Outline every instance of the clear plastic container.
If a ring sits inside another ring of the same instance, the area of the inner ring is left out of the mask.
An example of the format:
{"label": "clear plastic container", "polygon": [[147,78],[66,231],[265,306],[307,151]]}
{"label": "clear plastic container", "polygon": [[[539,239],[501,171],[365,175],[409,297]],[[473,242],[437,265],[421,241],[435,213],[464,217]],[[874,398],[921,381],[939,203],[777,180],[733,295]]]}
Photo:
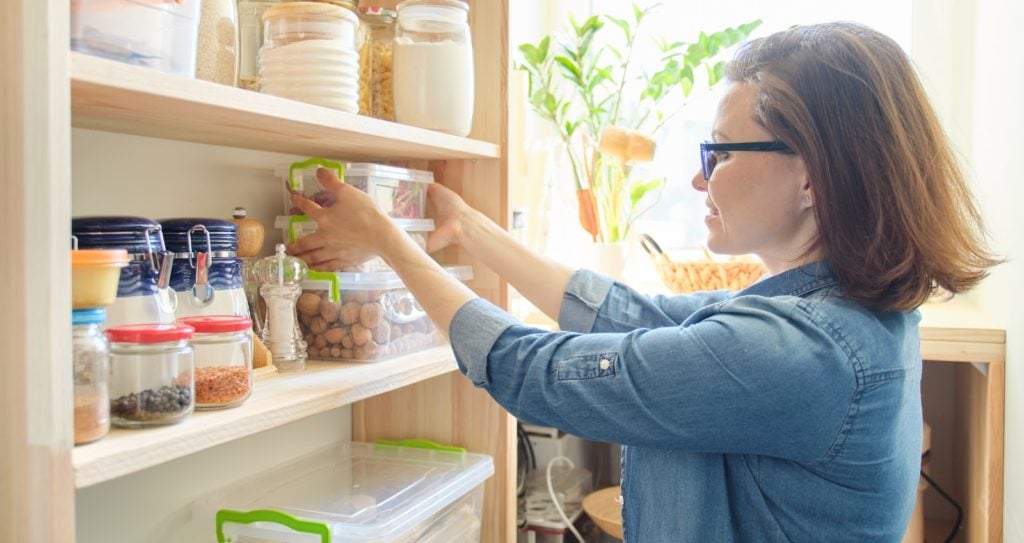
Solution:
{"label": "clear plastic container", "polygon": [[253,386],[252,364],[253,350],[251,335],[252,322],[248,317],[226,316],[206,316],[182,318],[178,323],[193,327],[195,331],[192,341],[195,363],[195,400],[197,409],[212,409],[238,406],[250,396]]}
{"label": "clear plastic container", "polygon": [[162,0],[70,0],[71,18],[70,36],[72,49],[87,54],[154,68],[169,73],[195,78],[200,0],[184,0],[177,2]]}
{"label": "clear plastic container", "polygon": [[[314,158],[303,162],[292,164],[288,169],[278,168],[278,173],[283,177],[287,174],[287,183],[292,191],[299,192],[323,206],[333,205],[333,194],[322,189],[316,178],[317,167],[324,167],[332,170],[348,184],[365,192],[390,216],[397,219],[421,219],[425,217],[427,189],[434,181],[433,172],[371,163],[352,163],[344,164],[323,159]],[[301,210],[292,208],[287,194],[285,194],[285,208],[289,210],[289,214],[301,214]]]}
{"label": "clear plastic container", "polygon": [[72,332],[74,379],[74,444],[78,445],[98,440],[107,434],[110,428],[110,404],[108,395],[109,361],[109,348],[100,328],[106,317],[106,311],[102,308],[72,310]]}
{"label": "clear plastic container", "polygon": [[259,53],[260,75],[260,92],[354,113],[358,112],[359,59],[357,40],[359,25],[358,18],[352,10],[327,3],[311,2],[285,2],[271,7],[263,13],[264,33],[264,44]]}
{"label": "clear plastic container", "polygon": [[398,4],[398,12],[393,60],[395,113],[397,122],[466,137],[471,132],[474,104],[474,66],[472,44],[468,22],[468,3],[458,0],[407,0]]}
{"label": "clear plastic container", "polygon": [[[334,273],[310,272],[302,285],[302,293],[297,303],[299,326],[308,347],[309,357],[319,359],[376,361],[425,349],[440,343],[443,337],[395,272],[367,273]],[[464,282],[472,279],[472,268],[467,265],[447,268],[453,276]]]}
{"label": "clear plastic container", "polygon": [[106,332],[111,354],[110,405],[113,425],[124,427],[137,427],[177,423],[187,416],[194,410],[194,363],[193,350],[190,344],[194,331],[192,327],[178,324],[144,324],[110,328]]}
{"label": "clear plastic container", "polygon": [[71,250],[72,276],[72,309],[83,309],[107,306],[111,304],[116,300],[121,269],[128,265],[129,259],[127,251],[122,249],[108,250],[97,249],[93,250]]}
{"label": "clear plastic container", "polygon": [[375,6],[365,6],[358,9],[365,32],[365,37],[360,48],[360,114],[391,121],[395,121],[394,108],[394,95],[392,71],[392,60],[397,12]]}
{"label": "clear plastic container", "polygon": [[[198,502],[195,507],[195,526],[215,527],[223,541],[310,542],[354,543],[358,542],[395,543],[399,542],[472,543],[479,542],[484,483],[494,472],[493,461],[488,455],[361,443],[348,443],[318,452],[258,475]],[[207,527],[204,536],[215,531]]]}
{"label": "clear plastic container", "polygon": [[[283,240],[290,244],[316,231],[318,223],[304,215],[294,215],[290,216],[278,216],[275,221],[275,227],[282,230]],[[411,237],[415,243],[425,251],[429,233],[435,230],[435,222],[431,219],[395,219],[394,223]],[[370,260],[358,265],[348,266],[336,271],[355,272],[376,272],[391,271],[390,267],[383,258],[375,257]]]}

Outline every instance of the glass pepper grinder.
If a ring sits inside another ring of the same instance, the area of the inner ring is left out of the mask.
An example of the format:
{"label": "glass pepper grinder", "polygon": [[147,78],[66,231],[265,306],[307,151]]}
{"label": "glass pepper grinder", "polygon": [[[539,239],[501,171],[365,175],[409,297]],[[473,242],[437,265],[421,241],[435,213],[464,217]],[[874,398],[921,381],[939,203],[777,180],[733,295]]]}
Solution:
{"label": "glass pepper grinder", "polygon": [[285,244],[276,244],[275,255],[261,259],[256,263],[256,273],[261,285],[260,293],[265,303],[265,317],[262,333],[262,340],[271,352],[272,361],[279,371],[298,371],[304,369],[307,356],[307,345],[303,338],[299,329],[296,308],[297,300],[301,293],[301,285],[307,273],[306,264],[299,259],[285,255]]}

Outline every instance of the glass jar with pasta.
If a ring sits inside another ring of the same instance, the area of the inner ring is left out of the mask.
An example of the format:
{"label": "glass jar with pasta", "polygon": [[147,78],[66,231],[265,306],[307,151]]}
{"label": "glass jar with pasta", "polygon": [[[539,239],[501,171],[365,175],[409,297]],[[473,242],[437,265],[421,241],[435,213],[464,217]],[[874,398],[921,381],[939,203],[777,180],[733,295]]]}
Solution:
{"label": "glass jar with pasta", "polygon": [[363,6],[359,10],[365,33],[365,38],[361,44],[360,59],[360,114],[391,121],[395,120],[394,111],[392,72],[392,56],[394,43],[396,11],[375,6]]}

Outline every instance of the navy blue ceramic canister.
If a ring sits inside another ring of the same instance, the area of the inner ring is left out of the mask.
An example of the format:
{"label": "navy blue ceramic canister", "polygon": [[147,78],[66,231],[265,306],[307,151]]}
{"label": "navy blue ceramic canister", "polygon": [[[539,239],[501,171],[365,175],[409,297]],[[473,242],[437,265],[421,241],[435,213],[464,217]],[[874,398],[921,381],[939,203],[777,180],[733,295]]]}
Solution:
{"label": "navy blue ceramic canister", "polygon": [[71,230],[79,249],[125,249],[129,253],[130,263],[121,269],[116,302],[108,311],[108,326],[143,323],[173,322],[176,303],[174,293],[167,287],[174,256],[166,250],[160,223],[146,218],[130,216],[89,216],[72,218]]}
{"label": "navy blue ceramic canister", "polygon": [[161,220],[161,225],[167,249],[175,255],[175,261],[171,273],[170,285],[179,295],[178,317],[201,315],[231,315],[248,316],[248,306],[244,295],[241,259],[237,256],[238,240],[237,225],[227,220],[211,218],[177,218]]}

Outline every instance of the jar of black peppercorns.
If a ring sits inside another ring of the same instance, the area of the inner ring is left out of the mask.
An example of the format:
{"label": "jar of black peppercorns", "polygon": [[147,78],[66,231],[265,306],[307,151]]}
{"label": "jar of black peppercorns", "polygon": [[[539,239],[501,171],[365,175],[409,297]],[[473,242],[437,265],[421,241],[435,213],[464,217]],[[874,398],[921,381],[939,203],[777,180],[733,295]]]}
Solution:
{"label": "jar of black peppercorns", "polygon": [[177,324],[146,324],[115,327],[107,330],[106,334],[110,344],[111,364],[111,375],[109,388],[111,420],[114,425],[122,427],[137,427],[177,423],[192,412],[195,404],[194,369],[193,350],[190,343],[195,330],[190,326]]}

